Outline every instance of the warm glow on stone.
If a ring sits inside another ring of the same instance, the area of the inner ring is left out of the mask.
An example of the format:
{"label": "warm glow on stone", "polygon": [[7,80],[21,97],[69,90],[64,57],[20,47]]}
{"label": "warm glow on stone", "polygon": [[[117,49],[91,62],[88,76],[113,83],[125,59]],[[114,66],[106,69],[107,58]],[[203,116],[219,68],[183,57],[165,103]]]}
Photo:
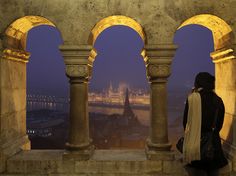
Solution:
{"label": "warm glow on stone", "polygon": [[26,50],[26,46],[27,38],[28,31],[34,27],[42,25],[47,25],[55,27],[55,25],[47,19],[40,16],[27,16],[20,18],[15,21],[6,29],[5,33],[6,37],[5,42],[7,46],[8,47],[17,49],[21,49]]}
{"label": "warm glow on stone", "polygon": [[182,24],[178,29],[179,29],[185,26],[193,24],[200,25],[205,27],[212,31],[214,43],[214,47],[216,51],[217,50],[224,47],[230,42],[232,30],[231,28],[225,21],[218,17],[213,15],[207,14],[200,14],[202,15],[197,15],[190,18],[183,23]]}
{"label": "warm glow on stone", "polygon": [[126,16],[116,15],[118,16],[110,16],[99,21],[94,27],[91,32],[89,39],[89,44],[95,45],[94,44],[97,38],[100,34],[101,33],[106,29],[112,26],[118,25],[122,25],[127,26],[131,28],[137,32],[139,34],[143,41],[145,41],[145,34],[142,27],[138,22],[131,18]]}

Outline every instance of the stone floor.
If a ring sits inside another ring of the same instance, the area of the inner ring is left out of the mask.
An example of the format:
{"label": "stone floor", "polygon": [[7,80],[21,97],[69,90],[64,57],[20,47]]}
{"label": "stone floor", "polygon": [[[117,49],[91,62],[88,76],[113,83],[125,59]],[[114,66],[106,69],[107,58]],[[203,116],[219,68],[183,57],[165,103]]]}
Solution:
{"label": "stone floor", "polygon": [[[144,150],[96,150],[93,156],[90,160],[86,161],[81,161],[70,159],[63,159],[64,150],[31,150],[29,151],[23,151],[14,156],[7,161],[7,172],[1,175],[10,176],[14,175],[41,176],[60,176],[64,175],[69,176],[73,176],[77,175],[82,176],[125,176],[129,175],[136,176],[183,176],[187,175],[186,171],[183,169],[183,165],[181,162],[181,158],[178,153],[172,152],[164,153],[166,152],[160,152],[164,155],[169,153],[174,154],[174,160],[167,157],[164,159],[155,161],[147,160]],[[230,175],[229,172],[231,170],[230,164],[220,172],[222,176]]]}

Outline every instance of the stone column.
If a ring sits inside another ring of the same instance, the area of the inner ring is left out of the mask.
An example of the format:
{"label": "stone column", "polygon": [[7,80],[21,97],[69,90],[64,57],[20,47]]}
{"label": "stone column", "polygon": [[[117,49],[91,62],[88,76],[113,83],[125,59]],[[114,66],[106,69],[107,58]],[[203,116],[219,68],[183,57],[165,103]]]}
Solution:
{"label": "stone column", "polygon": [[[150,132],[149,137],[147,140],[147,145],[146,150],[147,158],[153,160],[158,159],[162,159],[167,157],[167,155],[163,155],[163,151],[170,151],[171,145],[168,139],[168,128],[167,105],[167,79],[170,75],[170,66],[176,49],[175,45],[150,45],[145,48],[146,49],[146,53],[144,57],[146,62],[147,74],[150,84],[150,92],[151,90],[150,98],[151,114],[150,112],[151,117],[150,122]],[[171,152],[166,152],[169,153]]]}
{"label": "stone column", "polygon": [[224,150],[228,157],[232,162],[232,167],[235,172],[236,172],[236,108],[235,110],[236,104],[236,59],[234,51],[236,49],[236,45],[233,45],[226,47],[211,53],[211,57],[213,61],[215,64],[215,73],[216,83],[215,88],[216,92],[222,99],[224,103],[225,107],[225,112],[224,123],[220,133],[223,143]]}
{"label": "stone column", "polygon": [[64,158],[71,158],[81,160],[85,160],[89,159],[93,152],[94,148],[91,144],[92,141],[89,136],[89,128],[88,105],[88,82],[91,76],[92,66],[96,53],[91,47],[87,46],[69,46],[65,45],[60,47],[61,51],[62,51],[66,67],[66,74],[69,79],[70,85],[70,119],[69,136],[68,141],[66,144],[67,151],[64,156]]}
{"label": "stone column", "polygon": [[4,48],[3,49],[0,43],[0,105],[1,103],[0,112],[0,173],[6,169],[6,163],[7,159],[22,150],[26,150],[30,149],[30,142],[26,133],[26,64],[28,61],[30,55],[27,52],[19,50]]}

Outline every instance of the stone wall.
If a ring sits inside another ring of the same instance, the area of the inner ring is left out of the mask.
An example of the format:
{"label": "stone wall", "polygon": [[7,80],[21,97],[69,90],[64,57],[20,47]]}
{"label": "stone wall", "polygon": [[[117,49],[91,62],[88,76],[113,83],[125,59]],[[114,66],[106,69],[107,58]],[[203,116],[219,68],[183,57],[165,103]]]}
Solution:
{"label": "stone wall", "polygon": [[195,15],[207,13],[215,15],[226,21],[233,29],[234,33],[236,32],[236,25],[235,20],[236,12],[232,10],[236,8],[236,1],[234,0],[229,1],[225,0],[218,1],[210,0],[207,1],[203,0],[192,1],[186,0],[169,1],[163,0],[151,0],[147,1],[143,0],[131,0],[129,1],[123,0],[70,0],[66,1],[62,0],[10,0],[12,1],[2,0],[0,3],[0,19],[1,23],[0,28],[0,32],[3,33],[6,28],[16,19],[27,15],[36,15],[43,16],[53,22],[58,27],[62,34],[65,44],[82,45],[87,43],[90,32],[97,22],[106,17],[112,15],[124,15],[134,19],[143,26],[147,37],[147,44],[155,44],[172,43],[175,32],[178,26],[187,19]]}
{"label": "stone wall", "polygon": [[[39,175],[46,176],[71,175],[83,176],[87,175],[92,176],[186,176],[188,175],[183,166],[184,165],[177,157],[177,153],[175,154],[176,158],[167,158],[160,160],[152,161],[146,159],[145,152],[141,150],[96,150],[95,153],[91,159],[87,161],[69,160],[62,160],[63,150],[52,150],[54,151],[46,150],[32,150],[22,152],[8,160],[7,165],[7,170],[4,175],[28,175],[33,176]],[[220,176],[229,176],[231,169],[231,164],[225,167],[220,170]]]}
{"label": "stone wall", "polygon": [[[94,26],[103,18],[113,15],[122,15],[130,17],[137,21],[144,29],[146,36],[146,44],[150,46],[157,46],[172,45],[175,32],[182,22],[195,15],[208,13],[219,17],[227,22],[232,27],[234,35],[236,32],[236,10],[236,0],[223,0],[219,1],[211,0],[147,0],[66,0],[0,0],[0,33],[3,35],[8,26],[14,21],[19,18],[28,15],[36,15],[45,17],[56,25],[61,33],[64,41],[64,45],[87,45],[90,33]],[[29,142],[25,134],[25,116],[26,106],[25,102],[26,94],[26,64],[15,60],[0,59],[0,104],[0,172],[4,170],[6,157],[18,152],[24,146],[29,146]],[[236,67],[236,61],[233,59],[216,64],[217,92],[223,99],[226,107],[226,118],[221,136],[226,140],[225,145],[229,147],[231,156],[235,157],[234,149],[236,141],[235,112],[236,101],[235,97],[236,81],[235,73]],[[236,43],[235,38],[232,43]]]}
{"label": "stone wall", "polygon": [[236,170],[236,61],[234,58],[233,60],[223,61],[219,63],[215,64],[215,73],[218,81],[216,83],[216,91],[218,95],[222,98],[225,105],[225,116],[224,123],[223,127],[221,131],[221,136],[224,141],[223,144],[225,150],[228,155],[229,158],[233,160],[233,168],[235,172]]}

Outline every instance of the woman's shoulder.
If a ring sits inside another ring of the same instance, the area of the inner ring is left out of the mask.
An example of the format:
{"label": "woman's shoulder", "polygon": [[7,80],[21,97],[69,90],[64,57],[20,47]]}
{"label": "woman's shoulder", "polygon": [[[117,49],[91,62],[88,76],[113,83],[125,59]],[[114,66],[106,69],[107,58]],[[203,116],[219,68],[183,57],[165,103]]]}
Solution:
{"label": "woman's shoulder", "polygon": [[216,103],[219,104],[224,104],[222,98],[219,96],[214,92],[214,98]]}
{"label": "woman's shoulder", "polygon": [[217,93],[213,91],[213,93],[215,97],[218,101],[222,101],[222,99]]}
{"label": "woman's shoulder", "polygon": [[223,103],[223,101],[221,97],[217,95],[218,94],[214,91],[207,91],[203,90],[199,92],[202,98],[203,96],[207,99],[210,99],[208,98],[212,99],[213,98],[215,102],[219,103]]}

